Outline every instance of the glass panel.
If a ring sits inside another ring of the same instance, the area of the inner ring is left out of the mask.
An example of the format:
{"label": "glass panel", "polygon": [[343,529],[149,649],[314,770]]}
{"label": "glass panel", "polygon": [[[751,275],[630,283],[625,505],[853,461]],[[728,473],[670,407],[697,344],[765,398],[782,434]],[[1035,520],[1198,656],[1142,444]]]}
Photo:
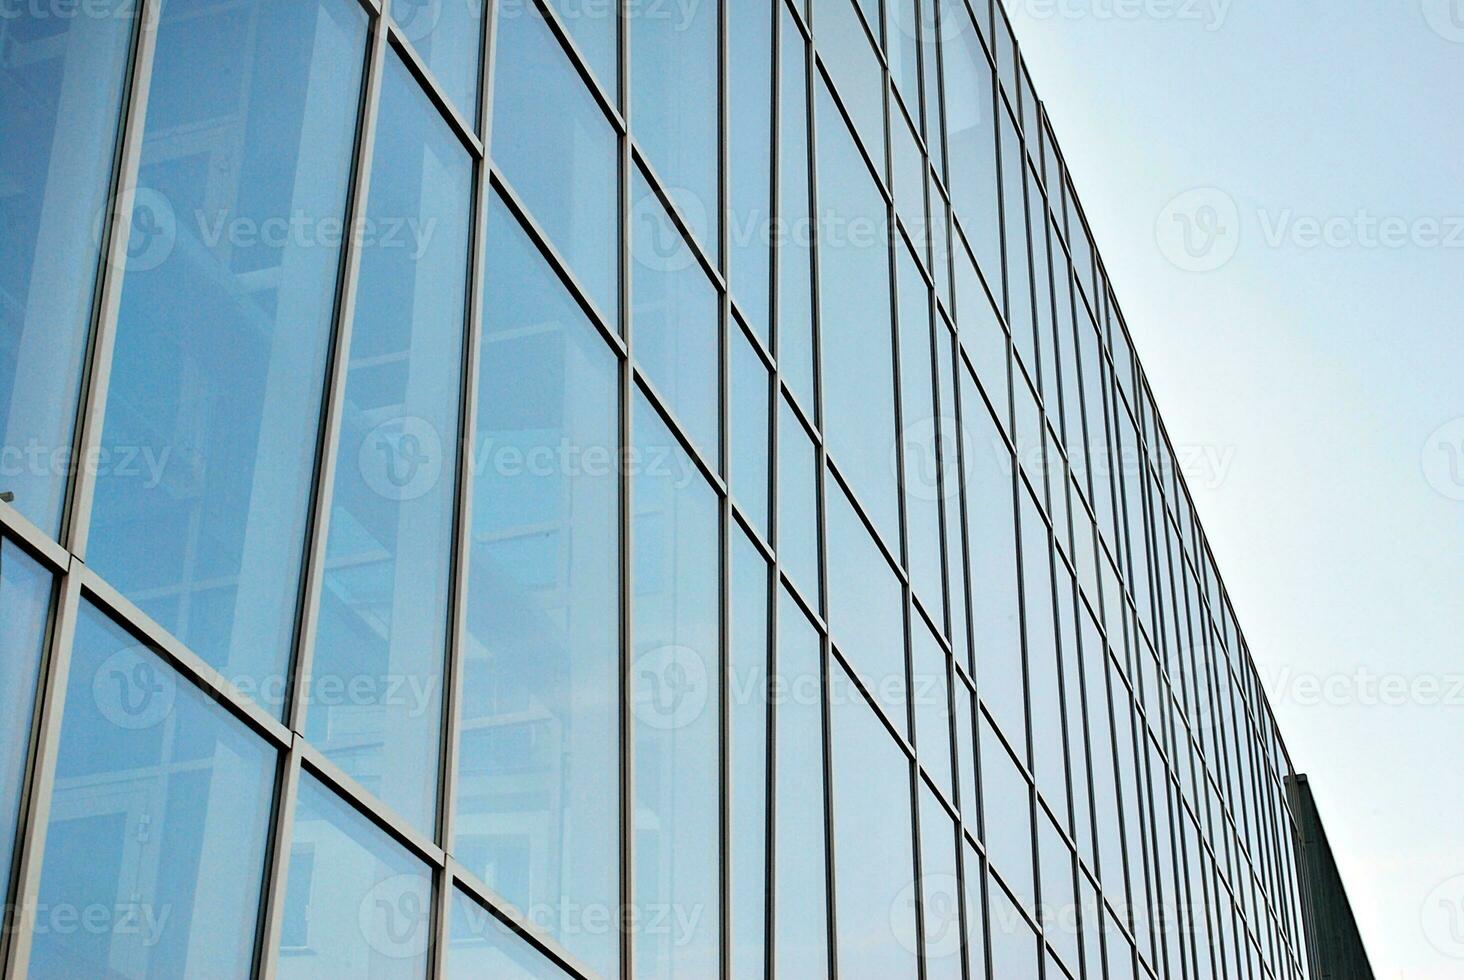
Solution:
{"label": "glass panel", "polygon": [[534,4],[500,4],[495,53],[491,155],[575,275],[605,323],[619,324],[619,217],[618,140],[612,128]]}
{"label": "glass panel", "polygon": [[669,928],[637,934],[635,974],[648,980],[698,979],[714,975],[719,957],[719,841],[720,815],[719,758],[719,519],[717,498],[654,411],[639,394],[635,402],[634,437],[638,466],[635,481],[633,704],[635,776],[635,892],[638,914],[667,920]]}
{"label": "glass panel", "polygon": [[[1002,205],[1001,209],[1006,277],[1006,304],[1007,320],[1016,349],[1025,364],[1035,366],[1036,361],[1031,350],[1033,331],[1033,315],[1031,282],[1021,144],[1008,113],[1002,110],[998,115],[1000,132],[1000,152],[1002,164]],[[983,260],[977,245],[978,263]]]}
{"label": "glass panel", "polygon": [[[99,255],[97,236],[87,234],[106,207],[116,132],[133,24],[132,6],[101,16],[56,16],[61,8],[17,3],[7,7],[0,56],[0,208],[0,450],[0,490],[14,494],[14,507],[53,537],[59,533],[81,376]],[[152,194],[140,200],[139,224],[129,245],[139,261],[147,258]]]}
{"label": "glass panel", "polygon": [[630,102],[634,133],[638,144],[694,236],[715,261],[719,236],[718,189],[719,127],[718,71],[719,62],[718,25],[720,4],[715,2],[646,7],[631,17],[631,59]]}
{"label": "glass panel", "polygon": [[450,980],[480,980],[487,977],[509,980],[569,980],[571,975],[559,967],[480,904],[459,889],[454,889],[450,935],[444,974]]}
{"label": "glass panel", "polygon": [[837,830],[834,838],[839,977],[872,980],[917,976],[916,951],[896,937],[914,934],[915,904],[901,900],[915,881],[909,761],[840,666],[833,669],[835,696],[831,712],[833,815]]}
{"label": "glass panel", "polygon": [[731,908],[731,977],[761,977],[765,960],[765,912],[766,908],[768,804],[766,787],[769,722],[769,566],[747,537],[739,532],[733,538],[731,597],[731,682],[730,772]]}
{"label": "glass panel", "polygon": [[[963,852],[964,911],[966,926],[966,965],[968,980],[982,980],[986,975],[986,924],[984,896],[985,875],[981,857],[968,839],[962,842]],[[997,975],[993,974],[993,980],[998,980]]]}
{"label": "glass panel", "polygon": [[460,117],[470,126],[477,127],[478,112],[483,2],[477,0],[391,0],[391,15],[416,50],[443,92],[452,102]]}
{"label": "glass panel", "polygon": [[1042,898],[1039,916],[1045,936],[1073,972],[1077,972],[1079,961],[1076,903],[1073,873],[1073,853],[1049,817],[1039,810],[1039,863]]}
{"label": "glass panel", "polygon": [[492,197],[484,263],[484,313],[467,582],[467,640],[463,655],[455,856],[539,927],[604,976],[618,974],[618,934],[611,914],[619,903],[619,599],[618,362],[500,198]]}
{"label": "glass panel", "polygon": [[121,302],[101,450],[105,459],[149,458],[145,446],[158,450],[148,466],[104,469],[97,482],[87,563],[177,637],[271,711],[280,711],[294,625],[349,172],[367,30],[363,8],[348,0],[254,0],[223,6],[198,0],[174,0],[162,16],[143,142],[137,222],[154,206],[162,223],[155,250],[129,261]]}
{"label": "glass panel", "polygon": [[917,753],[924,767],[948,798],[954,799],[952,756],[951,716],[949,702],[948,660],[945,653],[921,617],[912,612],[912,655],[913,673],[911,689],[915,713]]}
{"label": "glass panel", "polygon": [[1034,978],[1040,975],[1037,939],[1028,921],[1024,918],[1005,891],[993,879],[988,888],[990,924],[989,929],[991,951],[991,977],[996,978]]}
{"label": "glass panel", "polygon": [[794,411],[784,399],[780,399],[778,442],[777,541],[779,558],[785,572],[802,595],[817,605],[821,592],[818,547],[819,528],[817,490],[817,459],[814,444]]}
{"label": "glass panel", "polygon": [[281,980],[403,980],[426,977],[431,931],[432,878],[426,865],[408,853],[378,827],[308,772],[300,775],[286,889],[278,974]]}
{"label": "glass panel", "polygon": [[1022,598],[1032,737],[1032,769],[1041,793],[1057,812],[1067,813],[1068,796],[1057,640],[1053,606],[1052,568],[1053,560],[1049,547],[1048,528],[1025,486],[1021,492]]}
{"label": "glass panel", "polygon": [[[549,5],[558,13],[560,21],[573,39],[574,44],[610,100],[615,102],[619,88],[619,61],[618,57],[619,19],[616,5],[592,0],[548,0]],[[533,4],[505,4],[500,7],[504,16],[515,15]]]}
{"label": "glass panel", "polygon": [[926,172],[921,154],[913,133],[903,116],[892,101],[891,126],[892,190],[898,215],[915,246],[923,252],[927,235],[925,227],[925,206]]}
{"label": "glass panel", "polygon": [[771,377],[765,364],[739,326],[734,324],[729,327],[731,333],[729,415],[731,470],[729,477],[734,498],[755,529],[766,539],[768,535],[770,480],[770,445]]}
{"label": "glass panel", "polygon": [[828,621],[834,644],[846,657],[891,723],[902,733],[908,732],[902,591],[899,580],[836,481],[827,476],[825,483],[825,498],[828,509]]}
{"label": "glass panel", "polygon": [[910,111],[913,118],[919,120],[921,92],[917,45],[921,28],[915,0],[891,0],[885,5],[888,24],[886,31],[886,45],[892,80]]}
{"label": "glass panel", "polygon": [[42,656],[45,648],[53,589],[53,577],[8,539],[0,539],[0,870],[8,876],[12,863],[17,825]]}
{"label": "glass panel", "polygon": [[914,591],[943,627],[946,609],[941,564],[940,500],[943,493],[959,493],[958,487],[946,484],[959,474],[958,460],[953,440],[942,441],[945,427],[954,430],[954,418],[937,419],[929,289],[906,248],[899,251],[898,279],[902,443],[908,558]]}
{"label": "glass panel", "polygon": [[1018,897],[1025,909],[1036,909],[1033,863],[1032,801],[1030,785],[1015,760],[983,717],[980,724],[982,797],[985,819],[983,825],[989,860],[996,873]]}
{"label": "glass panel", "polygon": [[[861,143],[883,179],[884,173],[884,109],[883,72],[869,35],[857,12],[855,4],[871,0],[816,0],[814,42]],[[878,17],[870,10],[865,10],[869,25],[878,25]],[[829,103],[819,107],[819,113],[838,111]],[[821,201],[820,208],[826,212],[827,206]]]}
{"label": "glass panel", "polygon": [[956,746],[957,779],[959,790],[959,806],[967,829],[974,834],[978,829],[980,820],[975,742],[976,699],[967,684],[956,674],[953,680],[954,719]]}
{"label": "glass panel", "polygon": [[[972,652],[968,629],[969,606],[968,599],[966,533],[963,511],[964,492],[961,478],[942,481],[941,499],[945,540],[945,566],[948,595],[949,638],[956,658],[971,670]],[[956,396],[956,370],[957,346],[953,331],[944,317],[937,316],[935,329],[936,379],[938,397],[937,412],[940,439],[957,457],[946,465],[953,477],[959,474],[964,456],[972,450],[964,445],[967,440],[961,417],[981,407],[958,406]]]}
{"label": "glass panel", "polygon": [[394,53],[387,61],[380,102],[378,136],[366,217],[371,227],[386,228],[403,221],[424,231],[412,250],[370,240],[363,242],[346,381],[306,734],[340,767],[429,836],[436,824],[437,777],[456,483],[460,383],[473,175],[471,160]]}
{"label": "glass panel", "polygon": [[775,231],[778,277],[775,350],[782,379],[811,418],[816,418],[814,367],[812,270],[814,229],[811,194],[807,94],[807,45],[790,12],[783,10],[780,40],[779,108],[778,115],[778,210]]}
{"label": "glass panel", "polygon": [[278,754],[94,607],[83,605],[78,618],[68,682],[30,968],[32,978],[115,977],[119,978],[248,976],[252,966]]}
{"label": "glass panel", "polygon": [[[972,362],[980,385],[1003,427],[1007,429],[1010,403],[1007,354],[1007,335],[984,287],[968,250],[963,246],[957,249],[954,263],[957,300],[957,320],[960,326],[960,341]],[[980,411],[978,403],[968,407],[968,412]]]}
{"label": "glass panel", "polygon": [[820,638],[795,600],[781,588],[779,594],[774,712],[776,730],[774,904],[774,976],[816,979],[829,976],[826,843],[825,832],[823,722],[823,680]]}
{"label": "glass panel", "polygon": [[1001,243],[997,172],[996,133],[993,116],[993,75],[981,42],[964,9],[958,3],[942,3],[941,14],[954,22],[943,26],[945,40],[943,51],[946,76],[946,116],[949,152],[952,166],[950,188],[957,219],[975,254],[982,273],[997,295],[1001,295]]}
{"label": "glass panel", "polygon": [[828,451],[887,541],[895,541],[898,528],[897,474],[892,450],[895,445],[893,339],[890,318],[890,274],[887,247],[887,208],[824,86],[819,85],[818,134],[820,234],[820,325],[823,362],[825,425]]}
{"label": "glass panel", "polygon": [[764,345],[771,345],[769,323],[770,307],[773,129],[772,114],[773,92],[773,18],[782,7],[766,0],[729,0],[727,7],[727,64],[729,92],[727,110],[728,176],[728,276],[731,292],[740,312]]}
{"label": "glass panel", "polygon": [[632,252],[632,308],[636,360],[700,452],[715,466],[720,458],[718,369],[719,359],[719,299],[715,288],[638,168],[632,186],[633,213]]}
{"label": "glass panel", "polygon": [[[957,865],[957,837],[954,823],[929,789],[922,784],[919,793],[920,819],[921,893],[924,934],[924,954],[927,980],[963,980],[961,960],[962,939],[961,894]],[[914,936],[908,937],[913,949]]]}

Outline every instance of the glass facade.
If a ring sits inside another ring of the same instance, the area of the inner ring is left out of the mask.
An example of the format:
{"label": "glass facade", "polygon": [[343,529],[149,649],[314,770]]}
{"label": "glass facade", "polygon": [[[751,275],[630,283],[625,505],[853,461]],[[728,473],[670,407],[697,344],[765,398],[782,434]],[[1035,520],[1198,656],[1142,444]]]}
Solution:
{"label": "glass facade", "polygon": [[1293,980],[1307,975],[1286,753],[1046,116],[1001,8],[988,0],[737,0],[671,5],[375,0],[103,0],[59,17],[32,3],[0,24],[0,583],[0,867],[5,868],[4,976],[180,977],[1059,980]]}

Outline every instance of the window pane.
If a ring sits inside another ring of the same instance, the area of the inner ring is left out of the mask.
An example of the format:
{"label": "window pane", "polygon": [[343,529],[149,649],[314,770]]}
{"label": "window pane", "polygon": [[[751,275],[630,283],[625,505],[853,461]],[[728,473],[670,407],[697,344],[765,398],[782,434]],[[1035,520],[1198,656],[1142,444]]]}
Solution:
{"label": "window pane", "polygon": [[953,800],[951,721],[946,654],[919,615],[912,612],[912,648],[913,676],[911,688],[916,724],[916,745],[921,763],[947,797]]}
{"label": "window pane", "polygon": [[899,900],[915,878],[909,760],[840,666],[834,668],[834,690],[838,693],[831,712],[836,896],[839,974],[842,978],[877,980],[917,976],[916,952],[897,938],[914,934],[915,904]]}
{"label": "window pane", "polygon": [[780,562],[799,592],[812,604],[818,604],[821,589],[819,569],[818,542],[817,458],[814,445],[806,429],[786,401],[780,398],[778,442],[777,543]]}
{"label": "window pane", "polygon": [[948,411],[945,420],[936,418],[934,364],[932,356],[930,292],[907,249],[901,248],[899,252],[899,322],[902,446],[909,562],[913,588],[937,622],[943,626],[946,610],[941,565],[940,499],[943,493],[959,493],[957,487],[946,485],[960,473],[955,444],[942,427],[954,428],[954,413]]}
{"label": "window pane", "polygon": [[733,495],[740,508],[763,538],[768,537],[770,463],[769,454],[770,422],[770,376],[766,366],[740,328],[734,324],[729,326],[731,347],[729,412],[731,471],[729,475]]}
{"label": "window pane", "polygon": [[1068,806],[1061,695],[1059,683],[1060,662],[1057,650],[1056,626],[1053,612],[1052,557],[1049,548],[1048,528],[1025,486],[1021,492],[1022,596],[1032,735],[1032,767],[1040,791],[1056,811],[1066,814]]}
{"label": "window pane", "polygon": [[403,980],[426,977],[431,930],[432,879],[426,865],[411,855],[373,823],[307,771],[300,776],[289,865],[278,973],[282,980]]}
{"label": "window pane", "polygon": [[254,0],[227,6],[178,0],[168,3],[161,22],[142,152],[137,222],[154,206],[164,221],[155,245],[130,257],[122,295],[102,443],[107,459],[155,449],[151,464],[105,470],[98,477],[87,563],[269,710],[279,712],[294,624],[347,189],[367,31],[364,10],[350,0]]}
{"label": "window pane", "polygon": [[720,807],[718,734],[719,726],[719,519],[717,499],[649,403],[636,396],[634,426],[637,469],[633,497],[635,502],[633,656],[635,811],[635,896],[640,915],[669,916],[672,927],[637,935],[635,975],[651,980],[698,979],[714,975],[719,955],[719,849]]}
{"label": "window pane", "polygon": [[820,304],[826,434],[829,453],[887,541],[897,541],[897,474],[894,466],[895,426],[893,352],[886,206],[824,86],[819,85],[818,136],[820,235]]}
{"label": "window pane", "polygon": [[493,88],[492,155],[585,290],[605,323],[619,323],[618,143],[613,130],[534,4],[499,5]]}
{"label": "window pane", "polygon": [[[4,44],[0,48],[0,201],[0,443],[0,489],[14,493],[14,506],[40,528],[54,535],[59,532],[82,368],[99,255],[96,236],[87,234],[106,206],[133,17],[120,11],[102,16],[56,16],[43,5],[15,4],[6,10]],[[140,227],[129,247],[142,247]]]}
{"label": "window pane", "polygon": [[921,894],[924,935],[924,953],[927,980],[963,980],[961,957],[962,942],[961,895],[957,865],[957,837],[954,823],[927,787],[922,784],[919,792],[920,822]]}
{"label": "window pane", "polygon": [[1039,977],[1039,971],[1037,939],[1030,925],[1017,909],[1005,891],[996,881],[991,880],[988,889],[990,908],[990,937],[992,978]]}
{"label": "window pane", "polygon": [[424,230],[411,250],[382,239],[363,242],[355,319],[350,347],[307,727],[307,736],[337,764],[429,836],[435,826],[437,776],[456,482],[459,401],[473,167],[465,151],[393,53],[384,75],[367,219],[371,227],[388,228],[399,222]]}
{"label": "window pane", "polygon": [[731,599],[731,702],[730,755],[731,805],[729,834],[732,848],[731,874],[732,977],[760,977],[765,959],[767,792],[769,625],[769,569],[765,560],[744,534],[737,532],[733,539]]}
{"label": "window pane", "polygon": [[954,718],[957,760],[958,802],[966,827],[974,834],[979,826],[980,815],[977,782],[977,763],[975,749],[977,700],[967,685],[957,674],[953,681]]}
{"label": "window pane", "polygon": [[[817,0],[815,12],[815,45],[836,87],[840,99],[852,120],[856,134],[883,177],[884,165],[884,112],[883,73],[869,35],[856,10],[856,0]],[[870,25],[877,25],[879,21],[873,10],[865,10]],[[829,102],[826,111],[837,112]],[[826,112],[825,107],[820,105],[819,113]],[[827,207],[820,201],[821,211]]]}
{"label": "window pane", "polygon": [[808,47],[791,14],[783,9],[780,42],[778,134],[778,211],[776,225],[778,276],[776,330],[776,350],[781,376],[801,406],[812,416],[815,412],[812,272],[814,227],[812,214],[807,97]]}
{"label": "window pane", "polygon": [[825,480],[825,498],[828,509],[828,571],[829,577],[828,618],[834,644],[844,654],[892,724],[903,733],[909,729],[905,701],[906,686],[902,592],[898,578],[837,483],[830,477]]}
{"label": "window pane", "polygon": [[46,842],[30,976],[63,980],[84,976],[208,978],[249,975],[253,958],[276,771],[276,752],[94,607],[83,605],[77,622]]}
{"label": "window pane", "polygon": [[451,980],[480,980],[484,978],[502,978],[506,980],[569,980],[569,975],[462,890],[454,889],[450,938],[446,959],[445,976]]}
{"label": "window pane", "polygon": [[1002,163],[1002,219],[1006,281],[1006,304],[1007,320],[1017,351],[1028,365],[1036,365],[1030,349],[1033,333],[1033,313],[1025,197],[1021,143],[1008,112],[1001,110],[998,114],[1000,133],[1000,151]]}
{"label": "window pane", "polygon": [[715,261],[720,227],[718,208],[719,105],[718,101],[718,3],[696,3],[660,8],[646,8],[631,18],[631,69],[630,90],[631,118],[636,140],[693,234]]}
{"label": "window pane", "polygon": [[1033,862],[1032,806],[1030,785],[1015,760],[983,717],[980,724],[982,797],[985,819],[983,825],[989,860],[997,875],[1018,896],[1024,907],[1030,910],[1036,907]]}
{"label": "window pane", "polygon": [[608,915],[619,903],[619,605],[618,368],[614,356],[503,203],[494,196],[488,217],[472,526],[467,575],[467,642],[463,656],[455,855],[492,887],[603,976],[618,973],[618,937]]}
{"label": "window pane", "polygon": [[[619,19],[614,5],[583,0],[549,0],[549,4],[558,14],[575,45],[607,95],[613,102],[619,89],[619,69],[618,55]],[[501,5],[504,16],[517,15],[532,5],[526,4],[521,6]]]}
{"label": "window pane", "polygon": [[772,174],[772,46],[773,18],[781,8],[768,0],[727,0],[728,83],[731,96],[728,100],[728,236],[730,243],[728,277],[733,298],[752,330],[765,344],[770,344],[770,237]]}
{"label": "window pane", "polygon": [[0,869],[8,874],[13,856],[15,831],[26,768],[33,713],[42,655],[45,647],[53,588],[53,577],[10,541],[0,538]]}
{"label": "window pane", "polygon": [[633,180],[632,292],[635,356],[654,387],[703,456],[715,466],[720,457],[718,369],[719,361],[719,299],[715,288],[638,168]]}
{"label": "window pane", "polygon": [[776,724],[775,790],[774,976],[816,979],[829,976],[829,958],[826,889],[823,723],[823,680],[820,638],[796,601],[780,588],[779,596],[776,665],[777,690],[774,705]]}
{"label": "window pane", "polygon": [[995,128],[993,114],[993,76],[980,39],[961,4],[947,2],[941,5],[941,14],[953,22],[943,25],[943,63],[946,74],[946,119],[952,168],[950,188],[957,219],[970,242],[983,275],[1000,297],[1001,289],[1001,251]]}
{"label": "window pane", "polygon": [[482,0],[440,0],[424,3],[420,0],[391,0],[392,17],[412,44],[446,96],[450,99],[461,118],[470,126],[477,126],[482,30]]}

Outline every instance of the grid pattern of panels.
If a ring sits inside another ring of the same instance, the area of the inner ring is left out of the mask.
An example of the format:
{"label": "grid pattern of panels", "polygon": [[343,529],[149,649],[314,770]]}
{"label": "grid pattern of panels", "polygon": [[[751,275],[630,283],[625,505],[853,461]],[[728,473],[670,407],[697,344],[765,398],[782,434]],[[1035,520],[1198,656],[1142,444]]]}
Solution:
{"label": "grid pattern of panels", "polygon": [[1002,9],[990,0],[729,0],[668,5],[384,0],[140,0],[57,20],[32,12],[0,22],[0,126],[31,138],[0,151],[0,213],[6,223],[0,391],[6,415],[0,586],[7,756],[0,758],[6,976],[541,977],[1299,978],[1305,975],[1286,754],[1059,151]]}

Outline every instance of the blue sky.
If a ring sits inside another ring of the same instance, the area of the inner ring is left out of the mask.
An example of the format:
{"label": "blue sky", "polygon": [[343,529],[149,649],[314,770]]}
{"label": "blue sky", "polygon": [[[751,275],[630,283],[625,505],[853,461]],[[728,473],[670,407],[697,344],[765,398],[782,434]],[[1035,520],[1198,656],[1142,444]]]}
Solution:
{"label": "blue sky", "polygon": [[1008,7],[1173,439],[1191,459],[1190,484],[1299,772],[1309,772],[1379,977],[1435,980],[1464,977],[1464,501],[1464,402],[1464,0],[1263,0],[1012,0]]}

